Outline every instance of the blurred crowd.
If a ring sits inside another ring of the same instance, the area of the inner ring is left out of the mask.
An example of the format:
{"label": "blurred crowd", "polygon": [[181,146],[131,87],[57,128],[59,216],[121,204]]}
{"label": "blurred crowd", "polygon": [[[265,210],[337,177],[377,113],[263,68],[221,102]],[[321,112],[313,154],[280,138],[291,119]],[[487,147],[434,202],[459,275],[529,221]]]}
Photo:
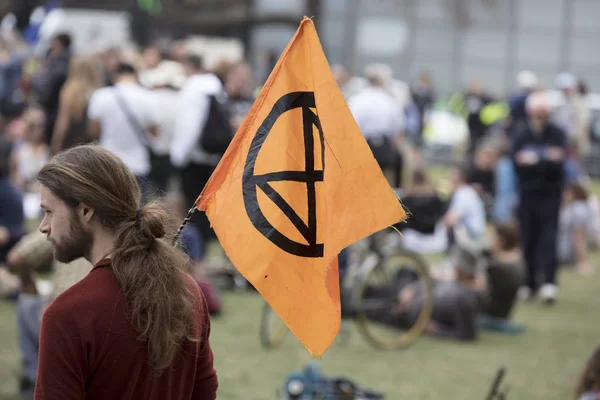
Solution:
{"label": "blurred crowd", "polygon": [[[374,64],[367,67],[362,77],[354,77],[342,66],[333,66],[334,74],[352,113],[374,156],[412,216],[399,228],[404,232],[397,245],[421,253],[445,253],[448,260],[435,270],[434,313],[426,332],[433,335],[461,340],[476,340],[479,328],[518,334],[525,328],[510,319],[518,299],[540,298],[547,305],[558,301],[558,265],[571,265],[584,276],[593,272],[589,251],[600,242],[598,199],[592,195],[584,161],[593,153],[592,139],[593,115],[587,101],[586,84],[568,72],[556,77],[557,94],[542,87],[533,71],[523,71],[517,75],[517,91],[506,98],[486,93],[483,82],[474,80],[465,91],[455,93],[446,101],[436,92],[434,77],[424,71],[409,85],[395,80],[390,66]],[[16,34],[0,38],[0,294],[17,302],[19,341],[23,362],[21,393],[31,393],[36,377],[40,316],[48,302],[87,274],[92,265],[81,259],[66,267],[53,259],[51,246],[32,224],[40,218],[37,173],[52,155],[78,144],[96,142],[118,155],[136,176],[146,198],[162,197],[174,216],[182,220],[211,175],[231,137],[246,116],[261,85],[247,62],[223,62],[209,72],[201,55],[191,52],[183,40],[149,47],[112,49],[88,54],[72,54],[69,34],[58,34],[44,56],[37,55]],[[435,185],[425,166],[425,151],[434,113],[441,103],[466,125],[469,139],[462,144],[464,160],[443,178],[446,188]],[[195,213],[182,234],[182,243],[196,267],[196,275],[215,315],[221,311],[220,293],[204,272],[208,244],[216,239],[205,214]],[[408,320],[415,316],[424,296],[419,286],[399,285],[397,313]],[[51,283],[38,279],[40,273],[53,271]]]}
{"label": "blurred crowd", "polygon": [[[382,169],[389,173],[391,185],[399,188],[404,205],[412,214],[407,223],[399,226],[403,233],[401,246],[418,253],[446,253],[449,258],[439,273],[442,282],[436,283],[436,305],[430,330],[462,340],[475,340],[478,316],[488,316],[481,325],[512,332],[523,328],[511,325],[507,319],[517,298],[528,299],[539,298],[546,304],[554,304],[558,297],[558,265],[574,266],[582,275],[592,274],[590,249],[598,245],[600,237],[600,220],[598,197],[590,194],[591,182],[585,168],[586,157],[593,157],[592,134],[593,110],[588,100],[585,85],[569,72],[556,76],[556,93],[540,86],[535,73],[524,70],[517,75],[518,90],[507,99],[495,98],[484,91],[481,82],[475,80],[465,92],[452,95],[448,103],[455,113],[464,117],[468,130],[468,139],[464,145],[464,156],[446,177],[447,197],[429,180],[420,153],[424,143],[423,135],[436,101],[436,93],[430,75],[422,74],[404,97],[389,84],[392,80],[389,67],[379,65],[367,68],[365,87],[356,91],[357,85],[340,72],[340,85],[350,93],[348,104]],[[399,298],[404,310],[414,297],[414,287],[399,287]],[[488,315],[488,307],[505,311]],[[411,174],[402,173],[407,165]],[[459,308],[450,310],[450,303]],[[494,229],[488,230],[489,222]]]}
{"label": "blurred crowd", "polygon": [[[430,181],[423,157],[433,113],[439,105],[432,77],[424,72],[409,86],[394,81],[390,67],[383,65],[370,65],[365,71],[365,78],[352,78],[341,65],[334,68],[341,88],[348,100],[349,107],[382,170],[386,173],[392,186],[399,189],[403,203],[411,215],[406,223],[398,226],[404,235],[397,239],[398,245],[417,253],[445,253],[445,261],[431,272],[434,277],[432,317],[424,332],[438,337],[463,341],[476,341],[481,329],[516,335],[526,330],[526,323],[515,323],[511,318],[519,300],[541,300],[542,304],[553,305],[559,300],[559,268],[572,268],[585,277],[594,272],[589,252],[600,244],[600,204],[597,196],[591,193],[592,182],[585,167],[598,155],[595,130],[598,107],[583,81],[569,72],[556,75],[554,90],[543,87],[533,71],[522,71],[516,76],[517,90],[506,98],[494,96],[484,90],[483,82],[474,79],[465,91],[453,94],[446,103],[446,109],[463,118],[468,131],[461,159],[448,171],[446,193]],[[426,286],[399,274],[392,284],[397,292],[397,304],[391,316],[407,327],[415,324],[426,297]],[[597,398],[599,388],[597,354],[589,362],[577,394],[583,399]]]}

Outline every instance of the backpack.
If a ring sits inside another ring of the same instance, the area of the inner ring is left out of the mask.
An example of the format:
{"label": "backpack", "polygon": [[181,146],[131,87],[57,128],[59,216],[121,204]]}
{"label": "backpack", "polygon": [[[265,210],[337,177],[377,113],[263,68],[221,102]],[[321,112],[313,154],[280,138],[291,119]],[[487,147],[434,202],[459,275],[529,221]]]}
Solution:
{"label": "backpack", "polygon": [[216,95],[209,95],[209,114],[200,136],[200,146],[206,153],[213,154],[224,154],[232,140],[234,133],[229,120],[229,114],[224,103],[219,100]]}
{"label": "backpack", "polygon": [[366,389],[360,387],[353,382],[345,378],[326,378],[315,365],[306,365],[302,371],[296,371],[289,374],[279,391],[279,398],[283,400],[379,400],[384,399],[384,394]]}

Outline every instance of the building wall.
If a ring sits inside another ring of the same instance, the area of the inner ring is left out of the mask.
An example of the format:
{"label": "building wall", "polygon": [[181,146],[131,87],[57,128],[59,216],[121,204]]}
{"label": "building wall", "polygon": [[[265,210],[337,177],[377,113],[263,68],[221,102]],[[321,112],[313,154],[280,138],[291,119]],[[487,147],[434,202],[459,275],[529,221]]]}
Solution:
{"label": "building wall", "polygon": [[[490,90],[499,94],[505,93],[514,87],[516,72],[526,68],[535,71],[546,86],[553,87],[555,74],[563,70],[569,70],[586,79],[593,90],[600,91],[600,0],[283,0],[251,0],[251,12],[255,23],[246,30],[241,21],[247,21],[242,5],[250,0],[238,0],[227,4],[240,13],[226,12],[232,29],[225,29],[223,25],[227,19],[217,18],[205,10],[197,14],[184,12],[199,26],[191,31],[242,37],[250,50],[250,59],[262,80],[271,69],[265,58],[266,53],[279,55],[293,35],[304,15],[313,16],[322,42],[331,64],[341,63],[357,74],[361,74],[367,64],[373,62],[384,62],[392,66],[398,79],[408,81],[424,68],[432,72],[440,92],[447,93],[462,88],[473,78],[479,77]],[[63,0],[64,4],[97,5],[106,8],[135,4],[135,0]],[[204,0],[162,0],[172,10],[189,1],[195,4],[203,4]],[[456,15],[451,4],[462,5],[467,13]],[[19,4],[36,0],[11,0]],[[208,26],[208,21],[218,25],[218,29]],[[175,28],[183,25],[178,18]],[[222,4],[213,0],[210,4]],[[318,10],[313,9],[318,2]],[[237,30],[232,27],[243,26]]]}
{"label": "building wall", "polygon": [[468,9],[468,22],[451,13],[448,0],[322,0],[318,28],[330,62],[344,64],[356,73],[361,74],[365,65],[371,62],[385,62],[391,65],[398,79],[408,80],[424,69],[431,71],[441,92],[447,93],[465,86],[473,78],[480,78],[489,89],[501,95],[514,87],[515,74],[521,69],[530,69],[536,72],[547,87],[553,87],[555,74],[563,70],[569,70],[585,78],[593,89],[600,90],[600,0],[463,0]]}
{"label": "building wall", "polygon": [[[425,69],[431,72],[440,91],[446,94],[466,86],[471,79],[480,78],[488,89],[498,94],[506,93],[514,87],[516,73],[522,69],[533,69],[547,87],[553,87],[554,75],[563,70],[569,70],[585,78],[593,89],[600,90],[600,0],[294,0],[252,0],[250,12],[255,23],[235,35],[243,37],[249,49],[250,62],[256,67],[261,80],[267,75],[271,66],[265,57],[269,52],[278,57],[292,36],[304,15],[313,16],[322,42],[331,64],[341,63],[357,74],[361,74],[368,63],[381,62],[389,64],[394,69],[396,78],[407,81],[413,79],[418,72]],[[456,5],[462,5],[463,14],[454,13]],[[97,0],[80,0],[91,3]],[[240,21],[247,17],[240,15]],[[204,21],[199,23],[206,28]],[[239,0],[240,4],[248,0]]]}
{"label": "building wall", "polygon": [[[265,23],[267,24],[254,25],[250,30],[249,44],[250,50],[250,61],[257,71],[259,80],[266,79],[272,67],[267,59],[269,53],[272,53],[277,59],[295,32],[298,25],[294,25],[290,23]],[[303,16],[307,11],[309,3],[305,0],[254,0],[254,6],[253,13],[255,17],[267,18],[278,15],[287,15],[293,18],[295,17],[299,24]]]}

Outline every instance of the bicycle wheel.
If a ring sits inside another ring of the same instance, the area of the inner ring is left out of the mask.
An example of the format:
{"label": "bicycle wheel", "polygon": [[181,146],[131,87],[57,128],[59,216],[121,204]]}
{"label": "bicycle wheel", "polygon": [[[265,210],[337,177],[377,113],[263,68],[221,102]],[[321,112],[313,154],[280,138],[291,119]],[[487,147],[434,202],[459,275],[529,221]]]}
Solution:
{"label": "bicycle wheel", "polygon": [[[433,307],[433,283],[428,271],[428,266],[426,262],[421,256],[404,250],[384,256],[382,260],[367,272],[357,286],[358,293],[357,326],[359,331],[368,343],[377,348],[388,350],[395,350],[404,348],[410,345],[420,336],[429,321]],[[413,311],[410,317],[412,323],[408,322],[409,316],[395,311],[398,304],[398,288],[408,285],[424,285],[424,298],[421,306],[416,313]]]}
{"label": "bicycle wheel", "polygon": [[282,344],[289,330],[285,324],[266,302],[265,302],[262,313],[260,328],[260,340],[263,347],[267,349],[270,349],[278,347]]}

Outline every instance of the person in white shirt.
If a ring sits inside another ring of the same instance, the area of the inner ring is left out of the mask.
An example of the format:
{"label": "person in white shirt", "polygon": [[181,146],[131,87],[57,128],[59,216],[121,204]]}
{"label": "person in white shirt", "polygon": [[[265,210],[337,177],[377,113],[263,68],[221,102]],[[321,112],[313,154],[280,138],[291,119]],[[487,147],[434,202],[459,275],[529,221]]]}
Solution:
{"label": "person in white shirt", "polygon": [[572,148],[571,154],[580,156],[589,154],[591,149],[590,136],[590,129],[592,121],[592,115],[590,110],[587,106],[585,96],[579,91],[578,86],[577,78],[569,72],[562,72],[556,78],[556,84],[563,94],[564,102],[554,113],[554,123],[563,129],[566,133]]}
{"label": "person in white shirt", "polygon": [[[203,61],[201,57],[194,55],[187,55],[182,63],[188,78],[184,83],[178,97],[174,136],[171,144],[170,157],[172,165],[180,170],[182,191],[186,201],[191,207],[214,171],[215,167],[220,159],[219,155],[209,154],[202,150],[199,142],[204,131],[210,109],[210,95],[218,96],[224,93],[223,85],[217,76],[206,71],[203,66]],[[216,237],[204,213],[195,213],[191,221],[200,229],[204,239]]]}
{"label": "person in white shirt", "polygon": [[89,130],[92,137],[99,139],[99,144],[117,155],[136,176],[143,192],[147,195],[148,187],[147,178],[151,170],[150,136],[157,136],[161,113],[156,112],[157,106],[156,98],[151,91],[138,84],[136,70],[131,64],[120,63],[117,68],[114,86],[102,88],[94,92],[90,99],[88,110]]}
{"label": "person in white shirt", "polygon": [[400,186],[400,181],[402,158],[398,148],[399,139],[404,127],[404,114],[401,104],[397,101],[386,87],[391,78],[391,71],[388,66],[374,65],[367,67],[366,74],[369,86],[349,99],[348,105],[353,116],[369,145],[381,168],[384,172],[389,168],[396,168],[396,186]]}
{"label": "person in white shirt", "polygon": [[170,179],[172,174],[172,166],[170,160],[170,150],[175,131],[175,125],[178,108],[179,90],[185,78],[182,67],[177,63],[170,61],[163,61],[155,69],[147,71],[141,81],[144,85],[152,90],[153,94],[156,98],[157,106],[156,112],[158,116],[159,123],[158,136],[150,138],[150,145],[152,149],[153,156],[151,160],[151,171],[149,177],[149,181],[158,191],[161,196],[167,193]]}
{"label": "person in white shirt", "polygon": [[449,207],[443,219],[450,235],[450,244],[449,248],[456,244],[475,252],[482,250],[485,243],[486,221],[485,204],[475,189],[466,182],[467,173],[464,169],[454,168],[450,171],[450,185],[453,192]]}

